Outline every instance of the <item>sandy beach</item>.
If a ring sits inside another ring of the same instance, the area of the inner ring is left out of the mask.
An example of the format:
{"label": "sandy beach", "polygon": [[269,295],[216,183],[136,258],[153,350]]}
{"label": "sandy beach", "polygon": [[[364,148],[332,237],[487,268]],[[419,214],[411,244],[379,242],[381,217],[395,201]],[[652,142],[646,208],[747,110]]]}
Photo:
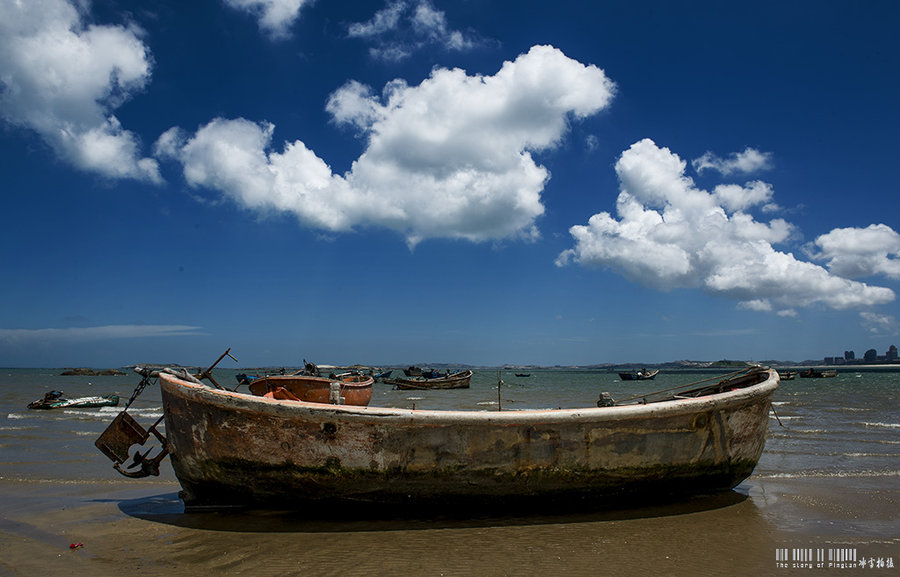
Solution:
{"label": "sandy beach", "polygon": [[[397,519],[307,519],[300,513],[257,512],[184,514],[174,481],[53,484],[3,482],[0,522],[0,575],[77,575],[118,576],[124,572],[146,575],[518,575],[593,575],[607,573],[622,575],[786,575],[810,570],[776,566],[777,548],[854,549],[856,557],[900,561],[900,524],[896,517],[900,490],[860,485],[850,489],[846,483],[829,480],[750,480],[732,492],[664,505],[554,516],[509,515],[501,517]],[[895,568],[855,568],[867,575],[896,575]]]}

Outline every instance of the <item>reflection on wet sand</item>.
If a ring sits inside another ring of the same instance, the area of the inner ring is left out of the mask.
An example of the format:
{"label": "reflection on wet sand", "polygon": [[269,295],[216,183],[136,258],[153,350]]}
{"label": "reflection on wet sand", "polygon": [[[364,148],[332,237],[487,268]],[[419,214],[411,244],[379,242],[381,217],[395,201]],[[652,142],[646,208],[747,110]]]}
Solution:
{"label": "reflection on wet sand", "polygon": [[[476,575],[595,574],[606,571],[615,574],[691,574],[694,570],[705,575],[760,575],[769,567],[774,549],[773,531],[747,494],[735,491],[678,502],[612,510],[532,515],[522,512],[500,516],[430,516],[383,518],[305,518],[302,513],[251,512],[184,515],[174,494],[122,502],[119,509],[131,516],[172,528],[166,550],[174,562],[195,565],[201,560],[216,557],[223,563],[234,563],[243,570],[266,567],[298,571],[315,569],[315,574],[393,574]],[[303,544],[295,552],[285,551],[284,543]]]}

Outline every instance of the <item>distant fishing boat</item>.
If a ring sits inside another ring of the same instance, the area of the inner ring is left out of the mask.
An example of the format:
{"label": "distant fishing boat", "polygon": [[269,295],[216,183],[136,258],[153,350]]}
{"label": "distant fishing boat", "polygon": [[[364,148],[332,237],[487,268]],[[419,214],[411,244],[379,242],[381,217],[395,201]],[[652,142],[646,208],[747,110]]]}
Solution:
{"label": "distant fishing boat", "polygon": [[784,381],[789,380],[794,380],[797,375],[797,371],[778,371],[780,380]]}
{"label": "distant fishing boat", "polygon": [[54,390],[47,393],[43,397],[28,404],[27,408],[40,410],[64,408],[94,408],[112,406],[117,406],[119,402],[119,395],[112,394],[108,395],[83,397],[71,399],[65,398],[63,392]]}
{"label": "distant fishing boat", "polygon": [[430,378],[422,377],[410,379],[404,379],[400,378],[382,380],[386,384],[393,385],[400,389],[412,390],[417,389],[452,389],[469,388],[471,378],[474,373],[470,370],[465,370],[443,376]]}
{"label": "distant fishing boat", "polygon": [[809,369],[799,372],[799,376],[802,378],[830,378],[835,377],[839,374],[837,370],[827,370],[821,371],[813,368],[809,368]]}
{"label": "distant fishing boat", "polygon": [[515,376],[519,378],[526,378],[531,376],[531,374],[529,373],[515,373]]}
{"label": "distant fishing boat", "polygon": [[628,372],[622,372],[618,373],[621,380],[625,381],[626,380],[630,381],[637,380],[649,380],[654,378],[659,373],[659,369],[653,370],[641,369],[639,370],[635,370]]}
{"label": "distant fishing boat", "polygon": [[135,459],[142,469],[133,473],[121,467],[133,442],[143,444],[149,435],[122,412],[96,443],[126,477],[156,475],[160,459],[169,453],[187,512],[237,506],[292,508],[379,503],[401,506],[526,506],[530,503],[577,503],[612,506],[626,496],[689,494],[731,489],[752,473],[765,445],[771,399],[779,380],[775,370],[752,368],[700,386],[693,384],[658,392],[659,397],[611,402],[611,406],[571,409],[505,411],[443,411],[337,405],[291,401],[226,390],[163,372],[158,373],[165,421],[165,437],[154,426],[150,430],[165,446],[159,457]]}

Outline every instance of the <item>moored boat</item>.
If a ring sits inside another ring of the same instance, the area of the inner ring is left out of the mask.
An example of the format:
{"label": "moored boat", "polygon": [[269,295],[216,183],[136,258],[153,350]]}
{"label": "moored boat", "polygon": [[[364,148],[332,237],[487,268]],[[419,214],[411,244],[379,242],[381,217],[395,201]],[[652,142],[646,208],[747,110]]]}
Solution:
{"label": "moored boat", "polygon": [[797,371],[778,371],[780,380],[784,381],[789,380],[794,380],[797,375]]}
{"label": "moored boat", "polygon": [[621,380],[649,380],[654,378],[659,373],[658,369],[653,370],[641,369],[639,370],[633,370],[629,372],[622,372],[618,373]]}
{"label": "moored boat", "polygon": [[69,399],[65,397],[61,391],[50,391],[41,398],[34,401],[28,404],[27,408],[40,410],[64,408],[95,408],[112,406],[113,407],[118,405],[119,399],[118,395],[113,394],[97,396],[92,396]]}
{"label": "moored boat", "polygon": [[799,372],[799,376],[802,378],[831,378],[837,376],[838,372],[837,370],[826,370],[822,371],[813,368],[809,368],[809,369]]}
{"label": "moored boat", "polygon": [[431,378],[422,377],[407,379],[384,379],[383,383],[393,385],[399,389],[411,390],[432,389],[452,389],[469,388],[471,378],[474,373],[470,370],[465,370],[450,374]]}
{"label": "moored boat", "polygon": [[344,404],[355,406],[367,406],[371,399],[374,380],[372,376],[349,373],[344,373],[333,378],[307,375],[276,375],[257,378],[248,384],[252,394],[276,399],[320,403]]}
{"label": "moored boat", "polygon": [[270,506],[286,508],[366,502],[405,505],[429,504],[447,508],[457,503],[502,505],[515,503],[578,502],[614,506],[623,495],[667,495],[731,489],[752,473],[764,447],[771,399],[779,380],[775,370],[754,368],[702,387],[665,391],[661,401],[645,397],[635,403],[577,409],[502,411],[442,411],[336,405],[281,400],[215,388],[169,374],[159,374],[165,421],[166,443],[187,511],[233,506]]}

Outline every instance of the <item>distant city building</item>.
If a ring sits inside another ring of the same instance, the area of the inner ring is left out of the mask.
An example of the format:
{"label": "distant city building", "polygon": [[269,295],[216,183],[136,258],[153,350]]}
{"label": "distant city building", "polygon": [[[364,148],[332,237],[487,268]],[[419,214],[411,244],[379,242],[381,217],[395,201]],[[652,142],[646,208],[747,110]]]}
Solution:
{"label": "distant city building", "polygon": [[878,355],[876,348],[868,349],[864,354],[862,358],[856,358],[854,350],[845,350],[843,356],[824,357],[823,362],[826,365],[856,365],[880,363],[896,363],[900,362],[900,355],[898,355],[898,349],[895,345],[891,345],[888,349],[885,355]]}

